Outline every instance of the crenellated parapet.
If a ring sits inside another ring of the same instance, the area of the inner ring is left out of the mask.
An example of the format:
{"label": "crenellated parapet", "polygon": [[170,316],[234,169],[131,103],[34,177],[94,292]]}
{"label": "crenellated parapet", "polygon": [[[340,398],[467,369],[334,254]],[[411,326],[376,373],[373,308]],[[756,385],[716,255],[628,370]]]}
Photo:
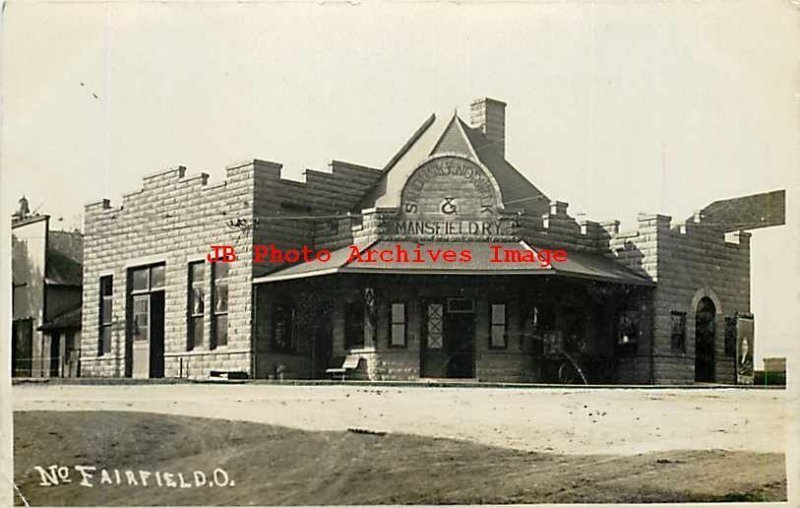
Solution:
{"label": "crenellated parapet", "polygon": [[[237,304],[227,311],[227,346],[211,351],[206,340],[201,347],[186,350],[187,324],[185,311],[167,313],[165,320],[165,375],[190,377],[206,375],[211,365],[230,370],[249,371],[252,308],[252,277],[276,267],[266,263],[253,263],[252,254],[254,244],[274,244],[280,248],[314,245],[327,216],[345,215],[365,187],[373,185],[379,175],[377,170],[339,161],[331,163],[330,172],[307,171],[303,181],[285,177],[280,163],[255,159],[228,165],[222,182],[210,182],[207,173],[190,173],[183,165],[145,175],[139,188],[123,194],[119,205],[113,207],[110,200],[104,199],[85,205],[85,217],[83,314],[82,369],[86,376],[123,376],[131,360],[125,348],[128,277],[133,267],[164,264],[168,308],[187,309],[189,267],[193,263],[204,263],[213,245],[233,247],[239,259],[229,266],[227,278],[229,298]],[[101,277],[111,277],[113,282],[113,318],[111,351],[97,352]],[[211,268],[206,268],[202,277],[205,295],[211,293]],[[352,225],[348,223],[341,231],[352,233]]]}
{"label": "crenellated parapet", "polygon": [[332,161],[329,166],[330,172],[325,172],[311,169],[307,169],[304,173],[307,189],[307,197],[313,204],[315,208],[329,212],[340,212],[353,211],[356,204],[367,191],[375,185],[382,174],[379,170],[341,161]]}
{"label": "crenellated parapet", "polygon": [[572,249],[576,251],[598,253],[608,253],[609,232],[600,223],[589,220],[577,220],[568,214],[568,203],[561,201],[552,201],[548,213],[538,217],[533,217],[523,214],[520,218],[522,236],[533,243],[558,248]]}
{"label": "crenellated parapet", "polygon": [[254,212],[258,222],[254,243],[273,245],[281,249],[311,247],[339,244],[351,235],[351,228],[360,218],[360,214],[351,211],[358,199],[380,178],[380,171],[360,165],[339,161],[331,161],[328,171],[308,169],[304,171],[302,180],[289,179],[282,176],[279,165],[272,167],[271,172],[258,179],[255,191],[255,205]]}

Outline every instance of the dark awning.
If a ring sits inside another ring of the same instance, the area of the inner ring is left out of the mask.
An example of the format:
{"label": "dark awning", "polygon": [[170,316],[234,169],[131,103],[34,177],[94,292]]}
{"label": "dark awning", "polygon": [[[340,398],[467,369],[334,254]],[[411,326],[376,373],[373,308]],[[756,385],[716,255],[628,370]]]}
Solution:
{"label": "dark awning", "polygon": [[[535,249],[523,241],[490,243],[462,242],[432,242],[381,241],[370,244],[349,246],[333,251],[329,260],[325,262],[315,260],[285,267],[253,280],[254,284],[275,282],[341,273],[428,275],[554,275],[583,278],[635,285],[653,285],[650,280],[637,274],[609,258],[594,254],[567,251],[567,262],[552,262],[548,267],[539,262],[495,262],[495,247],[502,253],[511,251],[539,253],[539,249]],[[457,257],[462,257],[462,251],[469,251],[469,262],[445,262],[442,257],[445,250],[455,251]],[[377,256],[373,262],[366,261],[368,250],[389,251],[392,255],[391,260],[380,260]],[[401,251],[408,253],[408,261],[399,257]],[[432,259],[438,251],[438,259]],[[420,260],[416,261],[418,251]],[[356,258],[357,252],[362,260]]]}
{"label": "dark awning", "polygon": [[60,330],[75,329],[81,329],[81,307],[79,306],[65,311],[51,318],[38,328],[38,330],[47,332]]}

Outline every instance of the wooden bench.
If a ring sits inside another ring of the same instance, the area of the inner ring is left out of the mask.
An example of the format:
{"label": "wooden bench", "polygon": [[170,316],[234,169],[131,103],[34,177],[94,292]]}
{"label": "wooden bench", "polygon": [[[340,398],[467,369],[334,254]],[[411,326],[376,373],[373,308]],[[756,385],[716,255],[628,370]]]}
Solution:
{"label": "wooden bench", "polygon": [[346,380],[346,376],[350,371],[354,371],[358,368],[361,358],[359,355],[347,355],[344,359],[340,367],[334,367],[326,369],[326,374],[330,375],[332,378],[341,376],[342,381]]}

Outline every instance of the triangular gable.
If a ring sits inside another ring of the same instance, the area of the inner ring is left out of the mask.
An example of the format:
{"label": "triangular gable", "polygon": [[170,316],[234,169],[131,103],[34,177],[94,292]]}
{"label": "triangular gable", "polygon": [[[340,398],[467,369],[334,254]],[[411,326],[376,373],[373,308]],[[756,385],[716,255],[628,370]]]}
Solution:
{"label": "triangular gable", "polygon": [[506,207],[513,209],[524,209],[532,215],[537,217],[549,212],[550,199],[509,163],[493,143],[486,138],[484,134],[465,123],[454,113],[449,120],[432,116],[419,128],[387,165],[381,178],[365,195],[356,206],[357,210],[374,206],[397,206],[399,191],[393,195],[386,195],[388,189],[401,189],[405,181],[419,164],[430,156],[448,153],[458,153],[481,163],[491,172],[499,187]]}
{"label": "triangular gable", "polygon": [[461,154],[472,158],[477,159],[477,155],[465,133],[457,116],[454,114],[444,132],[440,137],[430,155],[443,154]]}

